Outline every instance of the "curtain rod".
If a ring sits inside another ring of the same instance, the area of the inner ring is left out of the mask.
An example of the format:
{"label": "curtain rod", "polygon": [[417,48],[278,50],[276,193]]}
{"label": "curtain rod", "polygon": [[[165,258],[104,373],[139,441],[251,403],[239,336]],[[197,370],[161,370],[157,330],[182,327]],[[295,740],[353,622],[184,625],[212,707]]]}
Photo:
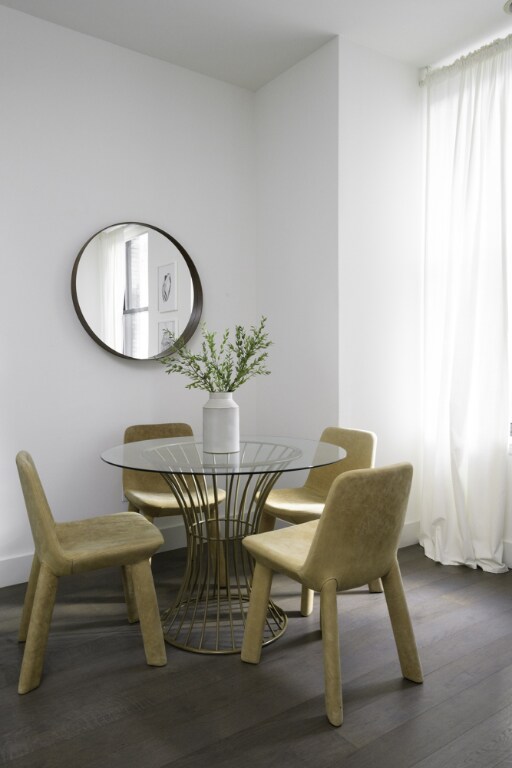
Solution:
{"label": "curtain rod", "polygon": [[485,60],[494,56],[501,52],[512,48],[512,34],[504,38],[499,38],[488,44],[478,49],[460,57],[450,64],[439,68],[425,67],[419,70],[419,85],[422,86],[431,80],[435,80],[449,75],[453,72],[469,67],[478,62]]}

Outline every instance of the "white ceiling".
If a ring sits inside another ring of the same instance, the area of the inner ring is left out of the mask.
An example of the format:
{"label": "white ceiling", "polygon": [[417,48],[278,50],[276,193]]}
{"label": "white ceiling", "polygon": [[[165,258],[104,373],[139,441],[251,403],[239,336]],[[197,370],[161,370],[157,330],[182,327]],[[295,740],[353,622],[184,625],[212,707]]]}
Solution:
{"label": "white ceiling", "polygon": [[418,67],[436,63],[479,46],[483,42],[512,33],[512,16],[503,12],[503,0],[0,0],[0,4],[69,28],[240,86],[255,90],[337,35]]}

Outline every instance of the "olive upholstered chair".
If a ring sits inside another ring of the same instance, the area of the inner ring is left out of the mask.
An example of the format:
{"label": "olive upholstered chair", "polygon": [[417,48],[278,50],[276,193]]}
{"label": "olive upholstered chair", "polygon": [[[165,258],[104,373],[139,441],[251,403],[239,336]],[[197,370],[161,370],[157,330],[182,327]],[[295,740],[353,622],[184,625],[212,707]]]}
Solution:
{"label": "olive upholstered chair", "polygon": [[129,571],[140,620],[140,624],[147,664],[161,667],[167,663],[164,640],[150,562],[150,558],[163,543],[163,538],[157,528],[141,516],[133,512],[125,512],[62,523],[55,522],[33,460],[26,451],[22,451],[15,457],[35,546],[35,551],[23,609],[19,632],[19,640],[25,643],[18,690],[21,695],[39,686],[41,680],[45,654],[59,577],[114,566],[121,566],[124,571]]}
{"label": "olive upholstered chair", "polygon": [[[158,473],[123,468],[123,492],[129,504],[129,510],[138,511],[152,521],[157,517],[176,515],[181,515],[181,510],[177,498],[164,478]],[[192,429],[187,423],[164,423],[156,424],[131,425],[127,428],[124,435],[124,443],[153,439],[166,438],[194,437]],[[215,497],[212,489],[208,489],[207,502],[210,507],[215,504]],[[225,499],[225,492],[218,488],[217,499],[219,503]],[[197,502],[197,496],[191,484],[190,492]]]}
{"label": "olive upholstered chair", "polygon": [[[168,482],[158,473],[123,468],[123,493],[128,502],[128,509],[139,512],[152,522],[157,518],[183,514],[179,503]],[[173,422],[167,423],[132,425],[125,430],[124,443],[154,439],[179,438],[193,438],[193,431],[190,425],[186,423]],[[182,504],[190,501],[199,508],[208,507],[208,514],[225,500],[226,494],[222,488],[201,487],[199,493],[200,499],[193,479],[189,480],[187,493],[183,493]],[[225,560],[223,546],[216,547],[212,533],[211,554],[213,567],[218,567],[221,574],[221,583],[225,584]],[[125,580],[125,592],[128,596],[132,588],[129,580]],[[137,620],[137,612],[129,612],[130,623]],[[129,605],[134,606],[134,600],[128,600]]]}
{"label": "olive upholstered chair", "polygon": [[397,549],[406,511],[413,471],[411,464],[404,463],[386,467],[350,471],[338,477],[331,488],[320,520],[245,537],[243,544],[256,561],[241,654],[242,661],[257,664],[260,659],[264,626],[266,618],[273,573],[279,572],[320,593],[320,613],[323,649],[326,714],[330,723],[338,727],[343,721],[337,598],[337,592],[358,587],[381,577],[403,676],[417,683],[423,682],[421,666],[403,589],[397,557]]}
{"label": "olive upholstered chair", "polygon": [[[159,473],[147,472],[125,468],[123,468],[123,492],[129,504],[129,510],[137,511],[141,513],[151,521],[156,517],[181,514],[179,503],[167,482]],[[161,424],[146,424],[129,426],[124,432],[124,443],[161,438],[193,437],[192,427],[185,423],[163,423]]]}
{"label": "olive upholstered chair", "polygon": [[[369,468],[374,467],[377,437],[373,432],[339,427],[327,427],[322,433],[320,440],[344,448],[347,454],[344,459],[331,465],[315,468],[310,471],[304,485],[297,488],[281,488],[272,490],[267,498],[259,528],[259,533],[274,529],[276,518],[296,524],[318,519],[322,513],[328,493],[333,482],[340,474],[355,469]],[[310,615],[313,608],[314,592],[304,587],[302,591],[301,612],[304,616]],[[369,592],[382,592],[382,586],[379,580],[369,583]]]}

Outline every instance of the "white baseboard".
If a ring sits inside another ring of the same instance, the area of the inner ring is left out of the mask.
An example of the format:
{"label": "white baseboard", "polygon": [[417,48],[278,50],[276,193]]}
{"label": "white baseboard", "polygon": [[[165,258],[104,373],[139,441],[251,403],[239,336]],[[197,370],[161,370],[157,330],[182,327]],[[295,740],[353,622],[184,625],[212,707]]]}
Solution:
{"label": "white baseboard", "polygon": [[0,588],[22,583],[27,581],[29,576],[33,557],[33,552],[28,554],[5,558],[0,559]]}
{"label": "white baseboard", "polygon": [[160,550],[161,551],[166,551],[186,547],[186,535],[183,521],[179,516],[173,517],[162,518],[157,524],[164,538],[164,543]]}
{"label": "white baseboard", "polygon": [[399,544],[399,548],[407,547],[419,543],[419,537],[420,525],[419,521],[412,521],[414,522],[405,523],[401,535]]}

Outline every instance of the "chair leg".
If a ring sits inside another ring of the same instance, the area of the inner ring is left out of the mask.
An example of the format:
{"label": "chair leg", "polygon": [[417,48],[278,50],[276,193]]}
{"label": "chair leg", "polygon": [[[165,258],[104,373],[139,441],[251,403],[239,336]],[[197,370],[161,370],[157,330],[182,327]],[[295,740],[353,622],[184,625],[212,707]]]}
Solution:
{"label": "chair leg", "polygon": [[301,594],[301,605],[300,609],[301,615],[305,617],[310,615],[313,611],[314,599],[314,591],[307,588],[303,584]]}
{"label": "chair leg", "polygon": [[165,666],[167,661],[165,645],[150,561],[145,560],[130,566],[136,603],[140,620],[140,624],[147,664],[153,666]]}
{"label": "chair leg", "polygon": [[398,562],[396,560],[389,573],[382,579],[385,596],[395,639],[402,673],[405,678],[417,683],[423,683],[423,675],[411,621],[405,596]]}
{"label": "chair leg", "polygon": [[259,524],[258,529],[258,533],[268,532],[274,529],[276,521],[275,517],[264,510],[261,515]]}
{"label": "chair leg", "polygon": [[248,663],[258,664],[260,660],[264,630],[267,613],[273,574],[271,570],[256,561],[254,571],[248,613],[246,620],[241,653],[241,660]]}
{"label": "chair leg", "polygon": [[26,642],[27,636],[34,600],[40,569],[40,562],[36,554],[34,554],[23,607],[19,630],[18,638],[19,642]]}
{"label": "chair leg", "polygon": [[335,579],[331,579],[324,584],[320,593],[323,652],[325,697],[326,714],[330,723],[335,726],[340,726],[343,721],[343,715],[339,637],[336,591],[337,585]]}
{"label": "chair leg", "polygon": [[372,593],[381,593],[383,592],[383,588],[381,578],[373,580],[368,584],[369,592]]}
{"label": "chair leg", "polygon": [[131,623],[135,623],[139,620],[139,616],[135,597],[132,573],[131,572],[131,566],[122,566],[121,570],[124,595],[127,610],[128,622]]}
{"label": "chair leg", "polygon": [[58,579],[44,562],[40,567],[27,636],[20,673],[18,692],[24,694],[39,686],[41,679],[48,637],[58,584]]}

